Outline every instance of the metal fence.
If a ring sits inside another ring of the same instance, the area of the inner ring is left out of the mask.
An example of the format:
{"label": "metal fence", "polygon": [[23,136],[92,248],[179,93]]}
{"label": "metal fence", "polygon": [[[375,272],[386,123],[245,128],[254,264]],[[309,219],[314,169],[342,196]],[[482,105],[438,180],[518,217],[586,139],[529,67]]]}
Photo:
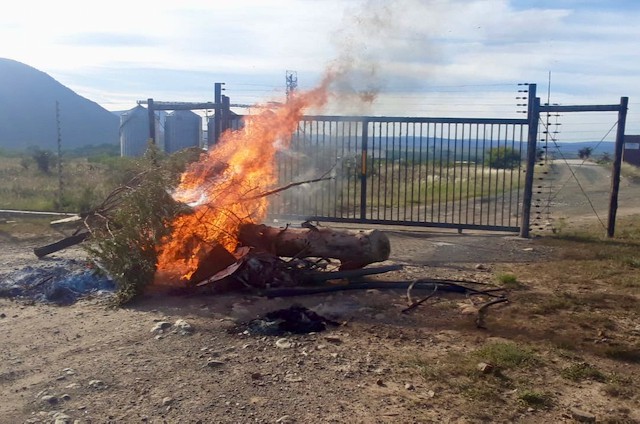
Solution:
{"label": "metal fence", "polygon": [[528,120],[524,119],[406,118],[324,116],[307,116],[302,119],[288,149],[279,153],[279,179],[282,184],[328,176],[330,180],[306,184],[287,190],[272,200],[270,215],[286,219],[293,219],[383,224],[511,231],[520,231],[527,153]]}

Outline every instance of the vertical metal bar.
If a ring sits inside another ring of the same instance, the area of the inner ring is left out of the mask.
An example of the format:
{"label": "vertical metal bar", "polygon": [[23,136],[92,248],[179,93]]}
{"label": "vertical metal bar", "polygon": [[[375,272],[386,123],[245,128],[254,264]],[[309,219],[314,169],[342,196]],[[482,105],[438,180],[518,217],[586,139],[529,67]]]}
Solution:
{"label": "vertical metal bar", "polygon": [[[408,199],[409,181],[408,177],[409,163],[409,124],[407,121],[405,124],[405,129],[406,129],[404,137],[405,150],[404,171],[404,183],[403,181],[404,191],[403,220],[406,221],[407,219],[407,209],[411,207],[411,205],[408,205]],[[400,139],[400,143],[402,143],[402,136]],[[402,124],[399,125],[402,131]]]}
{"label": "vertical metal bar", "polygon": [[483,215],[485,192],[485,185],[486,153],[486,136],[487,132],[486,125],[488,124],[483,124],[482,147],[482,155],[481,176],[480,187],[481,197],[479,215],[479,219],[478,223],[482,225],[483,219]]}
{"label": "vertical metal bar", "polygon": [[366,218],[367,177],[367,167],[368,133],[368,121],[365,119],[362,124],[363,125],[362,132],[362,140],[361,173],[361,188],[360,211],[360,219],[364,221]]}
{"label": "vertical metal bar", "polygon": [[433,222],[435,218],[434,219],[435,209],[435,190],[436,182],[435,178],[436,166],[440,166],[436,161],[436,143],[437,129],[437,125],[435,122],[433,126],[434,139],[433,144],[432,177],[432,181],[431,212],[431,222]]}
{"label": "vertical metal bar", "polygon": [[[520,222],[520,196],[522,189],[522,164],[520,164],[518,168],[518,172],[517,183],[518,188],[516,191],[516,209],[515,213],[516,219],[516,227]],[[519,152],[522,152],[523,148],[524,132],[524,125],[519,125],[520,130],[519,141]]]}
{"label": "vertical metal bar", "polygon": [[[420,211],[422,203],[421,201],[422,187],[422,169],[423,163],[422,148],[424,140],[423,137],[423,125],[425,124],[419,123],[419,156],[418,179],[418,209],[416,221],[420,221]],[[425,220],[426,218],[426,191],[428,186],[426,183],[426,177],[425,180]],[[426,159],[428,159],[428,136],[427,139],[427,158],[425,158],[425,164],[429,164]],[[429,168],[425,169],[425,175],[428,169]]]}
{"label": "vertical metal bar", "polygon": [[[389,152],[388,147],[388,129],[390,123],[386,122],[385,135],[385,170],[384,181],[385,185],[384,190],[384,202],[383,215],[383,219],[386,219],[387,211],[387,203],[388,181],[388,156]],[[382,137],[382,132],[381,135]]]}
{"label": "vertical metal bar", "polygon": [[622,155],[623,150],[627,111],[628,105],[628,97],[622,97],[620,101],[620,108],[618,111],[618,120],[616,136],[613,169],[611,179],[611,192],[609,208],[607,235],[609,238],[614,237],[615,231],[615,223],[618,205],[618,194],[619,190]]}
{"label": "vertical metal bar", "polygon": [[[395,139],[396,125],[392,121],[391,125],[392,131],[391,138],[392,146],[391,151],[392,149],[391,162],[391,187],[390,198],[391,202],[389,210],[390,214],[390,219],[393,219],[393,206],[395,194],[394,185],[395,187],[395,162],[396,162],[395,158],[396,154],[395,146],[396,138]],[[387,136],[388,138],[388,131]],[[399,189],[399,183],[398,186]]]}
{"label": "vertical metal bar", "polygon": [[[381,210],[386,206],[383,204],[381,208],[381,200],[383,199],[382,192],[381,181],[382,183],[382,122],[379,122],[378,127],[378,163],[378,189],[376,192],[372,192],[372,197],[377,195],[377,203],[376,201],[377,209],[377,215],[376,219],[380,219],[380,214]],[[384,189],[386,191],[386,183]]]}
{"label": "vertical metal bar", "polygon": [[540,99],[536,97],[536,84],[530,84],[528,90],[528,124],[527,157],[524,192],[523,195],[523,203],[522,218],[520,230],[520,236],[524,238],[528,238],[530,233],[530,217],[532,198],[536,152],[536,146],[538,134],[538,125],[539,117]]}
{"label": "vertical metal bar", "polygon": [[[465,223],[469,225],[469,205],[471,200],[470,193],[470,189],[471,181],[475,182],[475,175],[473,180],[470,173],[471,165],[471,158],[473,131],[473,124],[469,124],[469,137],[468,141],[467,164],[467,181],[466,200]],[[475,204],[475,198],[472,203]]]}
{"label": "vertical metal bar", "polygon": [[[410,219],[413,223],[413,216],[415,188],[415,168],[416,160],[415,155],[416,151],[416,124],[414,121],[412,124],[412,159],[411,182],[411,192],[410,215]],[[408,128],[408,122],[407,125]]]}
{"label": "vertical metal bar", "polygon": [[443,171],[442,173],[443,161],[443,155],[444,133],[444,123],[441,123],[440,128],[440,146],[439,165],[439,169],[438,192],[438,210],[437,219],[440,223],[441,216],[442,194],[442,179]]}
{"label": "vertical metal bar", "polygon": [[[472,215],[472,223],[475,224],[475,218],[477,199],[478,173],[477,173],[479,156],[478,153],[479,137],[480,125],[475,123],[475,136],[474,163],[473,186],[473,192]],[[471,160],[471,150],[470,148],[469,156],[469,160]],[[467,213],[467,223],[469,223],[469,218]],[[470,133],[470,147],[471,145],[471,135]],[[471,175],[470,177],[469,177],[471,182]]]}
{"label": "vertical metal bar", "polygon": [[453,177],[452,200],[452,216],[451,221],[455,223],[455,218],[456,207],[457,205],[459,210],[459,205],[456,204],[456,192],[458,189],[458,185],[456,180],[457,174],[457,163],[458,137],[458,128],[459,124],[457,122],[454,126],[454,142],[453,165]]}
{"label": "vertical metal bar", "polygon": [[149,142],[154,145],[156,144],[155,116],[154,103],[152,98],[147,99],[148,110],[149,132]]}
{"label": "vertical metal bar", "polygon": [[493,171],[491,167],[494,151],[493,153],[494,130],[494,124],[491,123],[489,133],[489,162],[488,166],[489,170],[488,181],[487,186],[488,184],[488,196],[487,215],[487,219],[486,224],[490,226],[492,203],[493,205],[492,192],[492,179]]}
{"label": "vertical metal bar", "polygon": [[449,185],[450,163],[451,163],[450,156],[451,151],[450,147],[451,141],[451,123],[447,123],[447,153],[446,157],[447,159],[445,165],[446,172],[445,193],[444,206],[445,204],[444,218],[444,222],[448,222],[448,216],[449,194]]}
{"label": "vertical metal bar", "polygon": [[[500,195],[499,190],[500,174],[501,170],[496,168],[495,187],[495,191],[494,212],[494,221],[493,225],[497,225],[498,207],[499,199]],[[496,139],[497,141],[497,148],[500,149],[501,134],[502,124],[497,124],[498,127]],[[502,171],[504,175],[504,168]],[[498,152],[499,155],[499,149]]]}
{"label": "vertical metal bar", "polygon": [[214,101],[215,105],[214,110],[214,129],[213,142],[214,144],[218,143],[222,130],[222,83],[214,83]]}
{"label": "vertical metal bar", "polygon": [[[463,196],[464,188],[463,183],[464,179],[463,175],[464,169],[464,155],[465,133],[465,125],[463,122],[462,127],[460,142],[461,141],[460,159],[459,163],[460,167],[460,186],[459,191],[458,222],[462,224]],[[468,186],[468,177],[467,179],[467,188]],[[468,203],[468,196],[467,201]]]}

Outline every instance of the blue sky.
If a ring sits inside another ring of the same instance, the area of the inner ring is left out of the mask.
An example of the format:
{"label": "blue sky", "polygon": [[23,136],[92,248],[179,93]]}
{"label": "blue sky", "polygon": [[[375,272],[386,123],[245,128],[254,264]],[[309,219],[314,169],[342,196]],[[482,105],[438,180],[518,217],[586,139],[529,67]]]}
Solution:
{"label": "blue sky", "polygon": [[[517,82],[537,82],[540,95],[546,99],[548,75],[551,71],[551,102],[563,104],[617,103],[622,95],[631,97],[627,132],[640,134],[640,85],[637,80],[640,73],[640,1],[412,0],[347,0],[129,1],[92,2],[90,10],[73,1],[60,0],[56,2],[18,2],[0,15],[0,56],[17,60],[42,70],[80,94],[111,110],[131,109],[139,99],[187,101],[212,101],[214,82],[224,82],[232,103],[250,103],[283,99],[286,70],[296,70],[301,88],[313,88],[328,65],[340,66],[350,71],[339,87],[378,91],[378,98],[371,106],[337,102],[328,112],[432,116],[515,116],[517,109]],[[564,136],[598,138],[615,122],[615,115],[562,116],[563,123],[574,129]]]}

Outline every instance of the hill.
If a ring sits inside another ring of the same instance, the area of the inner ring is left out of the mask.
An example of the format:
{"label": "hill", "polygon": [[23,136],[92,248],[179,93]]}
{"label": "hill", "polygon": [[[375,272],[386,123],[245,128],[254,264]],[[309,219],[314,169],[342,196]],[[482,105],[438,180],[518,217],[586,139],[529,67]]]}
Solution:
{"label": "hill", "polygon": [[0,58],[0,148],[15,150],[35,146],[45,149],[55,149],[57,145],[56,101],[59,102],[63,149],[72,149],[87,145],[114,144],[118,143],[119,117],[108,111],[96,103],[77,94],[47,74],[27,65],[10,59]]}

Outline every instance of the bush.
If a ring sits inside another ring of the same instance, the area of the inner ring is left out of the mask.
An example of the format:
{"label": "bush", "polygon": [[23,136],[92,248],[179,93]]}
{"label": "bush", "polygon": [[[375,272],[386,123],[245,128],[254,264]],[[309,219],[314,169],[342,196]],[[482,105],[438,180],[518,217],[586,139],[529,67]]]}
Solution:
{"label": "bush", "polygon": [[115,299],[115,305],[122,305],[132,300],[141,293],[146,286],[152,282],[155,274],[157,261],[157,247],[162,239],[171,232],[170,224],[177,215],[183,212],[183,206],[172,199],[169,192],[176,182],[175,175],[158,165],[157,150],[150,148],[138,168],[138,181],[135,187],[124,190],[116,209],[109,214],[107,222],[92,227],[92,238],[87,249],[93,258],[115,280],[118,289]]}
{"label": "bush", "polygon": [[512,148],[506,147],[496,147],[488,151],[485,160],[485,164],[490,167],[496,169],[513,169],[518,167],[521,162],[521,157],[520,152]]}

